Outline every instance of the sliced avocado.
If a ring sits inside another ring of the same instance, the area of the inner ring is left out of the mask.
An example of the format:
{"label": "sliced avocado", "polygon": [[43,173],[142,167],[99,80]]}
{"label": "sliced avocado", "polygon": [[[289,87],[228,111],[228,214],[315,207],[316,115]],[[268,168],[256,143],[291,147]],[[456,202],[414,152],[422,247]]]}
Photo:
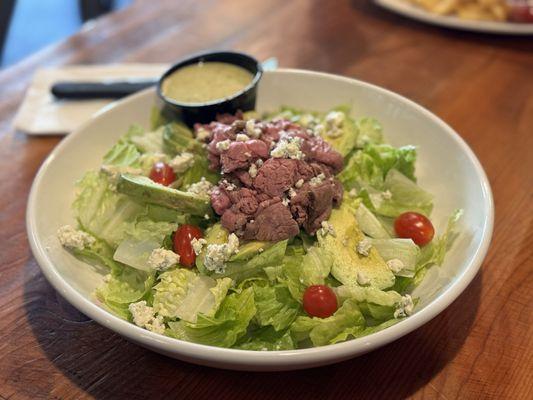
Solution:
{"label": "sliced avocado", "polygon": [[356,251],[356,245],[366,237],[358,227],[353,208],[349,206],[348,202],[343,202],[341,207],[332,211],[329,221],[335,232],[335,236],[329,234],[323,235],[319,233],[317,236],[321,247],[329,251],[333,258],[333,264],[331,273],[337,280],[346,285],[358,285],[358,275],[363,276],[370,281],[369,285],[381,289],[390,288],[395,283],[395,277],[377,251],[371,246],[368,256],[363,256]]}
{"label": "sliced avocado", "polygon": [[228,239],[229,233],[219,222],[211,227],[205,232],[205,236],[204,238],[207,242],[205,246],[203,246],[202,250],[196,259],[196,266],[201,273],[208,273],[204,266],[204,262],[206,247],[211,244],[221,244],[226,243]]}
{"label": "sliced avocado", "polygon": [[342,125],[341,132],[337,137],[333,137],[323,134],[323,139],[328,142],[331,146],[345,157],[355,148],[357,142],[358,134],[358,130],[355,123],[345,110],[336,110],[345,113],[345,118]]}
{"label": "sliced avocado", "polygon": [[247,243],[246,243],[239,247],[239,252],[233,255],[228,261],[244,261],[248,260],[263,251],[271,247],[275,242],[257,241],[252,241]]}
{"label": "sliced avocado", "polygon": [[200,196],[195,194],[181,191],[158,184],[147,177],[143,176],[136,176],[128,174],[122,174],[117,185],[117,191],[132,197],[143,202],[161,205],[170,208],[189,214],[202,216],[206,214],[211,215],[212,212],[209,198]]}
{"label": "sliced avocado", "polygon": [[394,291],[383,291],[373,287],[362,287],[354,285],[343,285],[334,289],[341,303],[348,298],[352,298],[356,300],[362,312],[366,315],[378,320],[386,320],[392,318],[394,313],[396,304],[401,301],[402,297],[400,294]]}

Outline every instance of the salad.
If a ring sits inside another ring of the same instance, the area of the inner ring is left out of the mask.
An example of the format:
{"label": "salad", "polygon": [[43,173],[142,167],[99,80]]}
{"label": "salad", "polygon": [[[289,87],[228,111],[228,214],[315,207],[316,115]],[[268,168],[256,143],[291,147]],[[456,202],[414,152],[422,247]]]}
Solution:
{"label": "salad", "polygon": [[57,231],[58,240],[71,254],[105,273],[104,281],[94,294],[97,301],[115,315],[152,332],[195,343],[246,350],[285,350],[327,345],[367,335],[390,326],[412,314],[418,300],[410,295],[432,265],[441,265],[455,235],[453,229],[462,211],[454,211],[445,230],[437,234],[430,219],[434,197],[417,184],[415,174],[416,148],[412,146],[394,147],[385,143],[381,124],[374,118],[352,118],[347,107],[338,107],[326,113],[310,112],[285,107],[276,112],[260,116],[255,112],[223,115],[209,124],[196,124],[193,130],[154,111],[150,131],[134,124],[105,155],[99,170],[88,171],[79,181],[73,206],[78,226],[63,226]]}

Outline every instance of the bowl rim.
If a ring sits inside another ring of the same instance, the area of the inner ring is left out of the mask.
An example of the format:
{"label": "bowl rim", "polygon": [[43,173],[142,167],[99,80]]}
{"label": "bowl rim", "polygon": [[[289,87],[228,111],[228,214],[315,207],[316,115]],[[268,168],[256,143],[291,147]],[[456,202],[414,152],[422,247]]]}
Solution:
{"label": "bowl rim", "polygon": [[177,358],[186,359],[197,364],[223,366],[223,368],[247,370],[281,370],[296,369],[328,364],[357,356],[393,341],[411,332],[435,317],[451,304],[464,290],[476,275],[488,250],[492,236],[494,221],[494,206],[491,188],[486,174],[478,159],[468,145],[453,129],[437,116],[418,104],[390,90],[359,80],[333,74],[299,69],[279,69],[265,72],[271,74],[310,75],[340,81],[349,84],[356,84],[403,102],[432,120],[457,143],[473,165],[482,187],[482,194],[487,212],[483,221],[482,238],[473,255],[461,274],[455,278],[441,294],[411,316],[384,330],[359,338],[340,343],[314,348],[274,351],[255,351],[223,348],[183,341],[154,333],[139,327],[114,315],[86,298],[66,282],[55,268],[36,232],[38,214],[36,200],[43,179],[50,164],[63,153],[65,148],[97,120],[103,118],[118,105],[124,105],[134,101],[140,97],[155,93],[155,88],[150,88],[110,104],[102,109],[57,145],[47,157],[39,169],[32,184],[27,205],[26,224],[29,242],[33,253],[44,275],[49,282],[66,300],[83,313],[105,327],[136,343],[165,354],[173,354]]}

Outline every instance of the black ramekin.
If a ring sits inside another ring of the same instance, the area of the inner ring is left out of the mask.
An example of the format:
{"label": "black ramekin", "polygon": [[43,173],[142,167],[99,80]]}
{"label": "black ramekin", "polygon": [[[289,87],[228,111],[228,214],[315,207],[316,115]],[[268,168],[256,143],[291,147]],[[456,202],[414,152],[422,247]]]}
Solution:
{"label": "black ramekin", "polygon": [[[260,63],[254,58],[246,54],[238,52],[222,51],[224,52],[211,52],[190,56],[176,63],[161,76],[157,85],[157,93],[159,97],[163,102],[163,113],[168,116],[181,120],[186,124],[191,127],[196,123],[207,123],[214,120],[217,114],[229,113],[233,114],[239,110],[245,111],[249,111],[255,108],[257,85],[262,75],[263,71]],[[203,103],[182,103],[164,96],[162,92],[162,83],[168,76],[178,69],[188,65],[199,63],[200,62],[221,62],[239,66],[249,71],[253,74],[252,82],[242,90],[230,96],[225,98]]]}

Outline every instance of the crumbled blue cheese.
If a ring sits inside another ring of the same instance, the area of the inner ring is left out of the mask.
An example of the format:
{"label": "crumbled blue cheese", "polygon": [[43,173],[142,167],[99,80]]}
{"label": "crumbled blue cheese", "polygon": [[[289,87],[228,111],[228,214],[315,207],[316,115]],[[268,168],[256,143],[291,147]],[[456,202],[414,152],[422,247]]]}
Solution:
{"label": "crumbled blue cheese", "polygon": [[359,271],[357,273],[357,283],[362,286],[365,286],[370,284],[370,280],[363,272]]}
{"label": "crumbled blue cheese", "polygon": [[204,246],[208,243],[207,242],[206,240],[202,238],[198,239],[197,238],[193,238],[191,241],[191,245],[193,249],[193,250],[197,256],[201,253],[203,246]]}
{"label": "crumbled blue cheese", "polygon": [[207,214],[204,214],[204,218],[205,220],[209,220],[210,218],[209,214],[205,213]]}
{"label": "crumbled blue cheese", "polygon": [[357,197],[358,195],[358,193],[356,189],[354,188],[352,188],[348,193],[349,196],[353,198]]}
{"label": "crumbled blue cheese", "polygon": [[109,177],[109,181],[112,187],[116,186],[122,174],[140,175],[144,174],[143,173],[142,169],[129,166],[113,165],[101,165],[100,171],[105,174]]}
{"label": "crumbled blue cheese", "polygon": [[402,261],[398,259],[391,259],[386,262],[386,263],[389,269],[395,274],[401,271],[404,267],[404,265]]}
{"label": "crumbled blue cheese", "polygon": [[249,140],[251,138],[245,134],[240,133],[236,135],[236,141],[241,142],[245,142]]}
{"label": "crumbled blue cheese", "polygon": [[210,131],[202,127],[201,127],[196,130],[196,138],[200,141],[204,141],[208,139],[210,137],[211,133]]}
{"label": "crumbled blue cheese", "polygon": [[361,240],[357,243],[356,248],[357,253],[363,256],[369,256],[369,253],[372,246],[371,241],[366,238]]}
{"label": "crumbled blue cheese", "polygon": [[322,124],[318,124],[314,126],[312,130],[312,134],[317,137],[322,135],[324,133],[325,129],[324,125]]}
{"label": "crumbled blue cheese", "polygon": [[165,327],[163,319],[160,315],[156,316],[153,308],[147,305],[146,301],[144,300],[135,303],[131,303],[128,307],[133,319],[133,322],[138,326],[144,328],[148,330],[156,333],[163,334],[165,330]]}
{"label": "crumbled blue cheese", "polygon": [[183,173],[193,165],[194,161],[194,155],[188,152],[184,152],[174,157],[169,163],[169,166],[177,173]]}
{"label": "crumbled blue cheese", "polygon": [[149,257],[147,262],[149,267],[154,270],[163,271],[179,263],[180,256],[172,251],[162,248],[157,248],[152,251]]}
{"label": "crumbled blue cheese", "polygon": [[78,230],[69,225],[66,225],[59,228],[57,232],[57,236],[61,245],[67,248],[74,249],[83,250],[85,247],[90,246],[95,243],[96,239],[92,236],[84,231]]}
{"label": "crumbled blue cheese", "polygon": [[207,246],[204,261],[204,265],[207,270],[216,272],[217,273],[223,273],[225,269],[224,263],[234,254],[238,252],[239,240],[237,236],[233,233],[229,235],[227,243],[219,244],[211,244]]}
{"label": "crumbled blue cheese", "polygon": [[291,199],[297,195],[297,192],[292,188],[290,188],[288,192],[289,199],[290,197]]}
{"label": "crumbled blue cheese", "polygon": [[255,163],[258,168],[262,166],[264,163],[262,159],[257,159]]}
{"label": "crumbled blue cheese", "polygon": [[320,174],[312,178],[311,177],[310,184],[312,186],[317,186],[321,184],[323,184],[322,183],[326,177],[324,173],[320,173]]}
{"label": "crumbled blue cheese", "polygon": [[256,164],[252,163],[249,168],[248,171],[249,174],[251,178],[255,178],[256,177],[258,172],[258,168],[257,168]]}
{"label": "crumbled blue cheese", "polygon": [[336,237],[336,233],[334,227],[327,221],[322,221],[321,223],[321,227],[318,232],[323,237],[329,234],[334,237]]}
{"label": "crumbled blue cheese", "polygon": [[390,200],[392,197],[392,193],[388,190],[387,190],[383,192],[382,191],[381,195],[384,200]]}
{"label": "crumbled blue cheese", "polygon": [[405,294],[407,295],[402,296],[401,300],[396,304],[396,309],[394,313],[394,318],[396,318],[405,317],[411,315],[413,313],[414,305],[412,298],[409,294]]}
{"label": "crumbled blue cheese", "polygon": [[325,120],[325,135],[332,138],[336,138],[342,136],[343,132],[342,128],[345,120],[345,114],[341,112],[337,111],[332,111],[326,115]]}
{"label": "crumbled blue cheese", "polygon": [[299,189],[300,188],[303,186],[304,182],[304,180],[303,179],[299,179],[295,184],[295,188]]}
{"label": "crumbled blue cheese", "polygon": [[280,139],[272,150],[270,154],[273,158],[287,158],[301,160],[305,157],[305,154],[300,150],[302,142],[302,139],[299,137],[289,137]]}
{"label": "crumbled blue cheese", "polygon": [[227,139],[216,143],[216,149],[219,151],[225,151],[229,149],[231,143],[229,139]]}
{"label": "crumbled blue cheese", "polygon": [[237,186],[235,184],[228,182],[225,178],[222,182],[222,186],[223,185],[225,190],[228,191],[233,191],[237,189]]}
{"label": "crumbled blue cheese", "polygon": [[258,138],[262,135],[262,130],[256,126],[256,124],[255,120],[251,119],[246,121],[245,128],[247,133],[249,137],[254,138]]}
{"label": "crumbled blue cheese", "polygon": [[282,198],[282,204],[287,207],[290,205],[290,199],[288,197],[284,196]]}
{"label": "crumbled blue cheese", "polygon": [[202,177],[200,181],[192,184],[187,188],[187,192],[195,194],[199,196],[206,197],[210,195],[211,191],[213,188],[213,184],[205,179],[205,177]]}

